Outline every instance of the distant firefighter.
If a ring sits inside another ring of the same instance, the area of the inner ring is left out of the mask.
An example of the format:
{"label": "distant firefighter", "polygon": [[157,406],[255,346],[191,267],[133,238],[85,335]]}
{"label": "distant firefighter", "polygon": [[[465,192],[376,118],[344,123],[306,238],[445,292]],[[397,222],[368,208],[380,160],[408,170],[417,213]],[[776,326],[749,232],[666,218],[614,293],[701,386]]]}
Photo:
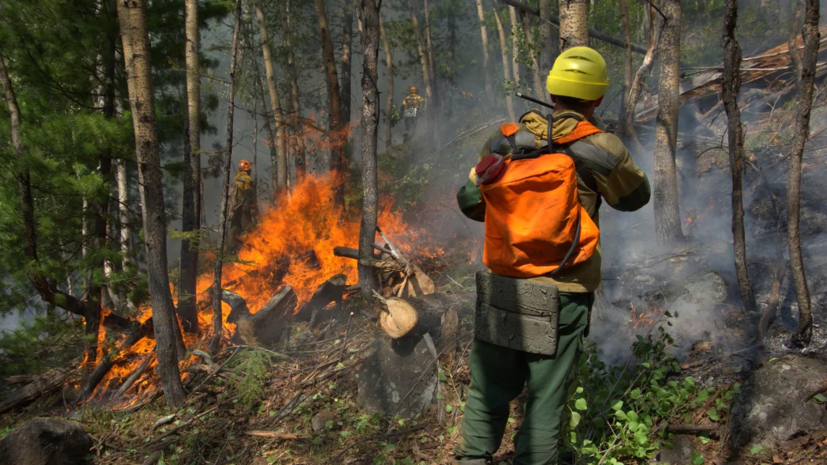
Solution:
{"label": "distant firefighter", "polygon": [[410,136],[414,134],[416,129],[416,123],[419,116],[420,110],[424,110],[425,99],[419,95],[416,86],[411,86],[409,95],[404,100],[402,105],[403,109],[403,114],[405,126],[404,142],[407,142]]}
{"label": "distant firefighter", "polygon": [[243,159],[238,164],[239,171],[236,173],[230,194],[229,225],[230,237],[233,238],[228,250],[232,253],[237,253],[243,243],[243,236],[253,223],[258,217],[258,210],[256,198],[256,188],[254,179],[250,175],[252,168],[252,164],[249,160]]}

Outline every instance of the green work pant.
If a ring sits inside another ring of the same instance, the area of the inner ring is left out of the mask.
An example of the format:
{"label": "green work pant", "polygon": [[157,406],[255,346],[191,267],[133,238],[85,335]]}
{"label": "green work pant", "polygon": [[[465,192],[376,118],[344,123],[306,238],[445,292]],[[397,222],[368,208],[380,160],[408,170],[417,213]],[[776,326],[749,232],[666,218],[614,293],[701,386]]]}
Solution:
{"label": "green work pant", "polygon": [[558,447],[561,419],[573,368],[578,360],[584,334],[588,327],[591,293],[559,293],[560,302],[559,337],[556,356],[533,354],[496,345],[478,340],[474,341],[469,364],[471,375],[470,391],[466,402],[460,442],[455,451],[459,460],[487,459],[499,449],[509,415],[510,404],[522,391],[525,385],[528,389],[524,418],[515,439],[514,465],[556,465],[558,461]]}

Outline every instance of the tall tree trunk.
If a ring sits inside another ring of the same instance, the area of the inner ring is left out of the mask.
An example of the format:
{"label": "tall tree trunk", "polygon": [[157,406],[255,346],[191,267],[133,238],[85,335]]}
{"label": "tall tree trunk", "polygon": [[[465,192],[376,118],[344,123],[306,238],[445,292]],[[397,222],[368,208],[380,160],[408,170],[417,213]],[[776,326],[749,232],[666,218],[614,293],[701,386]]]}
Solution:
{"label": "tall tree trunk", "polygon": [[351,96],[352,54],[353,28],[353,19],[356,13],[351,0],[345,0],[344,5],[343,20],[341,62],[340,86],[341,119],[343,126],[344,133],[342,137],[343,142],[346,146],[349,138],[349,128],[351,120]]}
{"label": "tall tree trunk", "polygon": [[[447,14],[447,39],[446,62],[453,63],[457,54],[457,17],[455,8],[449,8]],[[444,106],[443,109],[444,114],[450,118],[453,114],[454,104],[454,78],[456,71],[451,67],[447,67],[444,76],[446,84],[443,88],[446,97],[441,100]]]}
{"label": "tall tree trunk", "polygon": [[520,86],[521,81],[520,70],[518,61],[519,53],[519,42],[520,26],[518,25],[517,12],[516,8],[512,6],[509,6],[510,23],[511,27],[512,51],[512,66],[513,78],[516,85]]}
{"label": "tall tree trunk", "polygon": [[788,38],[788,49],[792,66],[795,72],[794,74],[797,91],[801,94],[801,80],[803,73],[803,66],[801,54],[797,45],[797,39],[801,29],[801,18],[804,13],[804,4],[800,1],[796,1],[792,4],[793,16],[790,25],[790,32]]}
{"label": "tall tree trunk", "polygon": [[538,43],[537,47],[539,58],[539,73],[544,77],[550,70],[553,63],[552,57],[557,54],[554,45],[552,35],[551,12],[551,0],[539,0],[538,4],[539,8],[539,15],[540,21]]}
{"label": "tall tree trunk", "polygon": [[587,7],[586,0],[559,0],[560,20],[560,50],[564,51],[572,47],[589,45],[589,35],[587,21]]}
{"label": "tall tree trunk", "polygon": [[[326,78],[329,103],[329,118],[331,138],[331,170],[343,177],[343,167],[344,169],[342,146],[340,138],[343,127],[338,76],[328,22],[325,10],[324,0],[314,0],[322,45],[322,54]],[[336,202],[344,205],[344,189],[340,182],[334,192]]]}
{"label": "tall tree trunk", "polygon": [[683,240],[679,202],[677,174],[675,158],[676,154],[679,107],[679,81],[680,25],[681,14],[679,0],[661,0],[658,5],[666,17],[663,27],[662,42],[659,48],[661,69],[659,78],[658,97],[659,106],[656,125],[656,136],[654,150],[654,196],[655,218],[658,241],[663,244],[669,244]]}
{"label": "tall tree trunk", "polygon": [[432,78],[436,82],[434,59],[434,49],[432,39],[432,30],[430,20],[430,9],[428,0],[424,0],[425,37],[430,71]]}
{"label": "tall tree trunk", "polygon": [[480,27],[481,41],[483,53],[483,73],[487,97],[489,102],[495,102],[495,96],[489,73],[489,58],[487,28],[485,24],[485,18],[482,0],[476,0],[477,11]]}
{"label": "tall tree trunk", "polygon": [[429,124],[434,122],[430,116],[436,114],[436,108],[435,95],[433,85],[433,78],[429,64],[427,52],[419,24],[417,13],[417,7],[416,0],[408,0],[408,4],[412,22],[413,32],[426,91],[426,112],[429,116],[428,120]]}
{"label": "tall tree trunk", "polygon": [[803,150],[809,138],[809,128],[813,98],[814,85],[820,38],[819,29],[819,0],[806,0],[803,30],[804,50],[801,58],[802,70],[800,80],[799,99],[794,138],[790,155],[787,198],[789,255],[793,279],[799,307],[799,321],[792,342],[798,346],[809,344],[812,334],[812,320],[810,296],[804,267],[800,241],[800,193]]}
{"label": "tall tree trunk", "polygon": [[[439,82],[435,68],[434,51],[430,18],[429,0],[424,0],[425,35],[430,77],[432,90],[432,95],[430,105],[426,108],[430,109],[429,113],[431,128],[437,128],[441,127],[439,121],[441,104]],[[441,146],[441,131],[435,130],[431,132],[436,146]]]}
{"label": "tall tree trunk", "polygon": [[[199,45],[198,0],[185,0],[185,21],[186,43],[185,48],[187,109],[186,142],[189,150],[185,150],[185,164],[182,221],[182,232],[187,233],[200,230],[200,185],[201,181],[200,144],[200,92]],[[196,304],[196,284],[198,272],[198,248],[200,241],[195,239],[182,241],[178,292],[178,314],[184,331],[195,333],[199,331]]]}
{"label": "tall tree trunk", "polygon": [[293,135],[296,139],[294,146],[296,173],[288,173],[288,182],[307,170],[306,148],[304,138],[304,133],[301,114],[300,93],[298,82],[298,74],[295,63],[293,39],[291,0],[286,0],[281,3],[280,19],[282,27],[282,45],[286,52],[286,68],[290,86],[290,126],[292,127]]}
{"label": "tall tree trunk", "polygon": [[724,66],[722,81],[722,98],[728,117],[728,139],[730,166],[732,181],[732,228],[734,243],[734,255],[736,272],[742,301],[747,312],[751,313],[756,311],[757,307],[749,277],[747,265],[744,223],[744,213],[742,189],[743,175],[744,138],[737,98],[740,91],[740,73],[741,49],[735,37],[737,17],[738,0],[727,0],[723,34]]}
{"label": "tall tree trunk", "polygon": [[178,324],[170,292],[166,252],[166,222],[163,193],[163,174],[161,170],[155,120],[155,111],[150,54],[150,43],[147,29],[145,0],[134,0],[128,3],[118,1],[118,14],[123,42],[128,85],[134,125],[139,176],[149,290],[151,299],[158,368],[167,403],[174,410],[184,403],[185,398],[178,368],[178,348],[176,344],[176,331]]}
{"label": "tall tree trunk", "polygon": [[629,138],[632,143],[633,150],[638,156],[642,156],[646,151],[638,139],[634,125],[635,115],[635,108],[638,100],[643,89],[643,85],[653,65],[655,52],[659,43],[660,36],[658,30],[657,23],[652,5],[648,5],[644,7],[647,13],[646,17],[649,25],[646,29],[649,33],[647,51],[641,64],[635,74],[628,92],[628,98],[625,113],[620,116],[625,121],[624,125],[629,134]]}
{"label": "tall tree trunk", "polygon": [[386,33],[382,16],[379,13],[379,19],[380,33],[385,55],[386,63],[386,71],[388,83],[385,118],[385,145],[388,152],[392,149],[392,131],[391,118],[393,109],[394,93],[393,54]]}
{"label": "tall tree trunk", "polygon": [[628,127],[629,122],[626,117],[628,112],[629,104],[630,91],[632,83],[632,49],[631,30],[629,18],[628,4],[628,0],[620,0],[621,19],[624,35],[627,45],[624,58],[624,80],[621,92],[621,103],[619,123],[620,136],[627,139],[630,135]]}
{"label": "tall tree trunk", "polygon": [[[543,81],[541,75],[540,65],[538,60],[537,53],[531,53],[532,64],[533,68],[533,84],[535,96],[538,99],[542,101],[548,101],[550,98]],[[534,39],[532,35],[530,22],[528,16],[525,12],[520,11],[524,35],[530,50],[534,50]]]}
{"label": "tall tree trunk", "polygon": [[224,250],[229,230],[228,225],[230,203],[229,199],[233,146],[233,129],[236,87],[236,73],[240,52],[240,37],[242,0],[237,0],[234,28],[231,49],[231,58],[229,74],[230,86],[228,101],[225,150],[223,154],[224,158],[222,191],[219,221],[219,240],[214,270],[213,293],[213,339],[210,345],[211,352],[215,353],[219,346],[223,331],[222,316],[222,278]]}
{"label": "tall tree trunk", "polygon": [[277,87],[275,74],[268,32],[262,4],[262,0],[254,0],[254,6],[259,28],[260,42],[264,62],[271,107],[273,112],[276,140],[275,139],[278,158],[277,171],[278,190],[286,189],[288,184],[287,179],[287,148],[286,144],[284,119]]}
{"label": "tall tree trunk", "polygon": [[[504,84],[508,83],[511,74],[510,63],[507,52],[508,47],[502,22],[497,10],[497,0],[493,0],[493,10],[498,30],[502,59],[504,78]],[[506,91],[506,98],[508,114],[511,121],[516,121],[516,117],[514,108],[513,99],[510,92]]]}
{"label": "tall tree trunk", "polygon": [[[364,32],[362,36],[363,72],[361,83],[363,96],[362,123],[363,128],[361,166],[364,201],[360,226],[359,247],[359,258],[371,257],[376,236],[378,209],[377,146],[377,137],[379,122],[379,90],[377,86],[380,26],[379,11],[376,0],[361,0],[362,17],[364,24]],[[373,291],[378,290],[379,286],[375,270],[359,263],[358,272],[362,296],[369,301],[373,300]]]}

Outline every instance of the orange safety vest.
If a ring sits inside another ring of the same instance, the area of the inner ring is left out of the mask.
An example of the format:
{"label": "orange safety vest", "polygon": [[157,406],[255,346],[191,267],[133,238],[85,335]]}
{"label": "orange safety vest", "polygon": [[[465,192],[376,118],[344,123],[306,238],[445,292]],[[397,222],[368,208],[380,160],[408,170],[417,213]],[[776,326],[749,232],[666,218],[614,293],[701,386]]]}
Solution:
{"label": "orange safety vest", "polygon": [[[485,202],[485,236],[483,262],[493,273],[516,278],[530,278],[549,274],[585,261],[595,253],[599,237],[599,229],[579,201],[577,189],[577,174],[572,156],[564,153],[550,153],[540,154],[535,150],[533,155],[525,156],[514,154],[503,159],[502,166],[492,178],[482,182],[479,187]],[[587,121],[581,121],[572,133],[554,141],[553,145],[568,144],[601,131]],[[499,127],[504,137],[508,138],[519,132],[519,126],[513,122]],[[479,174],[493,163],[482,160],[477,169]],[[577,244],[573,245],[579,223],[581,227]],[[571,250],[571,254],[566,263],[562,263]]]}

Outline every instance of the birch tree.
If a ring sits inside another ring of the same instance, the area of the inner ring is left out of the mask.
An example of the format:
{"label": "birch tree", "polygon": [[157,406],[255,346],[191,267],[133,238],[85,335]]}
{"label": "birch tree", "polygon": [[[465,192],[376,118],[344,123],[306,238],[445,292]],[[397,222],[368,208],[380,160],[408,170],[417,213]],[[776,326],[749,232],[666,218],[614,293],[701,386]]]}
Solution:
{"label": "birch tree", "polygon": [[380,34],[385,55],[386,71],[388,82],[385,117],[385,140],[386,150],[389,151],[392,149],[392,131],[391,118],[393,110],[394,94],[393,54],[384,25],[383,17],[380,12],[379,19]]}
{"label": "birch tree", "polygon": [[560,24],[560,50],[561,52],[573,47],[589,45],[589,35],[587,21],[587,4],[586,0],[559,0]]}
{"label": "birch tree", "polygon": [[480,28],[481,40],[483,55],[483,74],[485,82],[485,89],[489,102],[494,102],[494,92],[489,73],[489,58],[487,28],[485,24],[485,17],[482,0],[476,0],[477,11]]}
{"label": "birch tree", "polygon": [[[200,85],[198,4],[197,0],[185,0],[185,27],[186,41],[185,46],[187,113],[187,133],[185,137],[187,141],[184,157],[185,164],[183,194],[182,233],[191,233],[200,229],[201,192],[200,133]],[[196,234],[191,241],[187,236],[182,242],[181,249],[178,295],[178,312],[184,331],[198,332],[198,324],[195,293],[198,270],[198,249],[199,241]]]}
{"label": "birch tree", "polygon": [[431,73],[431,68],[429,63],[428,54],[419,24],[416,0],[408,0],[408,4],[411,17],[413,33],[426,91],[426,107],[429,118],[429,122],[433,123],[433,116],[436,110],[436,106],[433,77]]}
{"label": "birch tree", "polygon": [[[504,28],[497,9],[497,4],[496,0],[493,0],[493,11],[498,31],[500,44],[504,77],[504,84],[508,83],[511,74],[510,63],[507,52],[508,48]],[[514,108],[513,99],[510,92],[506,92],[506,99],[508,114],[511,121],[516,121],[515,109]]]}

